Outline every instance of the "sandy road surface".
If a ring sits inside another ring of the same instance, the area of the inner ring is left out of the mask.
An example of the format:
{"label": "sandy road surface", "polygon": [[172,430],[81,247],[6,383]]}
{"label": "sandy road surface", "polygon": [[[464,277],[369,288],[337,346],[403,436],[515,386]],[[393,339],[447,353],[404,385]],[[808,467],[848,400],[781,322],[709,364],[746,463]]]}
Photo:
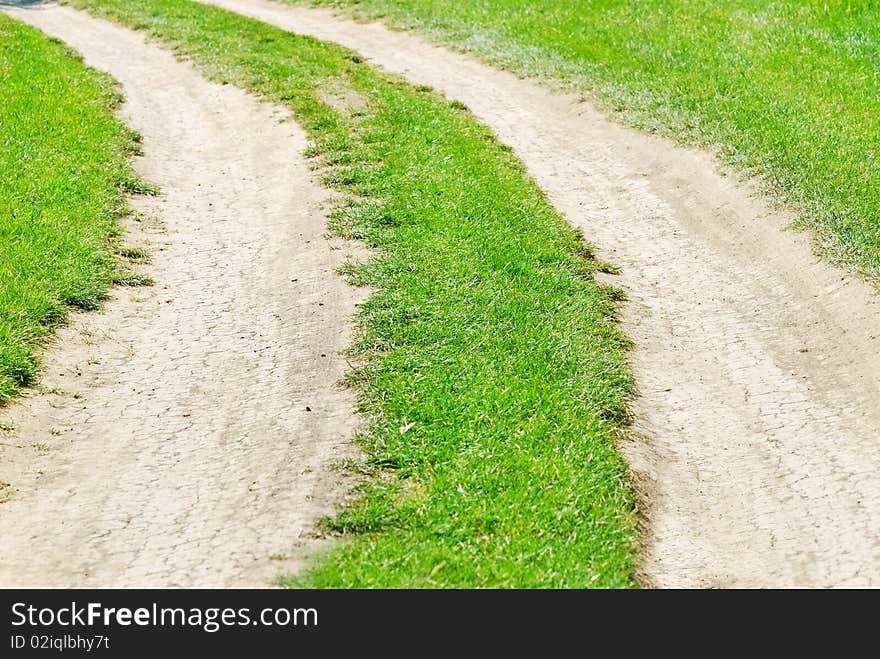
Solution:
{"label": "sandy road surface", "polygon": [[658,586],[880,586],[880,301],[867,286],[818,261],[805,236],[784,231],[791,218],[772,211],[748,188],[720,174],[711,157],[613,124],[576,99],[429,44],[414,35],[334,17],[330,12],[285,6],[264,0],[209,0],[214,4],[302,33],[341,43],[417,83],[429,84],[464,103],[514,149],[559,210],[599,246],[602,256],[625,269],[615,281],[630,293],[623,326],[637,345],[631,361],[641,392],[634,404],[636,439],[622,447],[643,482],[650,517],[644,572]]}
{"label": "sandy road surface", "polygon": [[135,200],[136,207],[159,219],[129,233],[129,243],[149,241],[155,261],[147,269],[157,282],[153,288],[117,289],[106,314],[80,315],[49,352],[42,385],[60,392],[29,396],[0,415],[17,429],[0,435],[0,478],[17,490],[0,508],[0,586],[256,586],[270,584],[275,574],[296,569],[315,542],[308,540],[316,518],[331,511],[348,486],[327,466],[353,453],[349,440],[355,423],[350,394],[334,386],[346,367],[339,353],[350,341],[350,319],[363,293],[346,285],[333,271],[353,248],[324,240],[323,191],[313,186],[301,157],[305,136],[291,123],[279,124],[277,111],[234,88],[210,84],[168,52],[145,43],[142,36],[64,7],[9,11],[78,49],[92,66],[109,72],[122,83],[127,100],[122,114],[128,124],[143,134],[145,155],[134,163],[143,176],[163,189],[161,198]]}

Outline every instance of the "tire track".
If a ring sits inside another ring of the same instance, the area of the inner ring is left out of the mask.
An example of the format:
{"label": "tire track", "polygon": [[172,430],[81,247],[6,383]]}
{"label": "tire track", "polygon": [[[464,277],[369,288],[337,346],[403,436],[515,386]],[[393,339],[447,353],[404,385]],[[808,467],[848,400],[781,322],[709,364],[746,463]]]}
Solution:
{"label": "tire track", "polygon": [[340,352],[350,344],[352,314],[365,292],[347,286],[333,271],[357,248],[324,240],[326,191],[313,184],[301,155],[307,140],[295,124],[279,122],[282,112],[232,87],[208,83],[188,65],[134,33],[67,8],[44,6],[9,13],[61,39],[83,54],[89,65],[107,71],[122,83],[127,100],[122,112],[128,125],[143,134],[145,155],[134,163],[145,179],[161,187],[161,197],[133,200],[136,207],[162,222],[133,223],[127,240],[150,244],[156,286],[146,289],[116,289],[106,314],[81,315],[59,335],[55,349],[48,352],[42,385],[57,393],[33,394],[3,413],[17,428],[0,446],[2,475],[17,491],[0,509],[0,583],[5,587],[215,587],[268,585],[276,574],[297,569],[316,543],[311,536],[315,519],[330,512],[351,485],[328,467],[355,452],[350,440],[356,421],[351,393],[336,386],[346,367]]}

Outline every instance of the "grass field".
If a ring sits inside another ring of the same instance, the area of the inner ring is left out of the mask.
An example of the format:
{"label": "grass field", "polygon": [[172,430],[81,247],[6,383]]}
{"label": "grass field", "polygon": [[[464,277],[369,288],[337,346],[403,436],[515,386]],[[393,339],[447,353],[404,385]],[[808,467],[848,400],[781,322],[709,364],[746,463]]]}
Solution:
{"label": "grass field", "polygon": [[[615,327],[617,292],[596,284],[591,273],[604,266],[593,259],[589,247],[553,210],[517,160],[460,105],[371,69],[354,52],[213,8],[179,0],[71,0],[71,4],[149,32],[188,57],[211,79],[238,85],[289,107],[315,142],[309,153],[327,185],[353,194],[331,214],[334,231],[367,241],[378,257],[347,269],[351,281],[378,289],[359,314],[361,335],[352,353],[364,363],[350,377],[360,392],[360,410],[370,421],[362,437],[369,458],[360,467],[373,476],[357,502],[327,524],[350,537],[307,576],[288,585],[347,587],[515,586],[532,587],[634,586],[636,513],[623,462],[612,445],[627,416],[625,402],[632,383],[625,364],[626,340]],[[351,101],[345,108],[327,98],[328,91]]]}
{"label": "grass field", "polygon": [[0,14],[0,205],[0,404],[7,401],[23,387],[32,383],[39,368],[40,343],[64,319],[67,308],[95,309],[112,281],[121,273],[113,252],[112,238],[120,231],[116,220],[125,208],[124,192],[144,189],[128,168],[126,159],[137,147],[135,136],[112,115],[121,99],[110,78],[86,67],[72,51],[31,28]]}
{"label": "grass field", "polygon": [[727,163],[765,180],[772,191],[801,210],[802,224],[813,229],[823,255],[880,281],[880,69],[880,3],[867,0],[795,0],[768,2],[761,0],[650,0],[638,3],[627,0],[325,0],[308,1],[299,3],[354,8],[360,17],[380,17],[393,25],[420,29],[443,41],[516,71],[550,79],[591,93],[605,109],[627,122],[717,151]]}

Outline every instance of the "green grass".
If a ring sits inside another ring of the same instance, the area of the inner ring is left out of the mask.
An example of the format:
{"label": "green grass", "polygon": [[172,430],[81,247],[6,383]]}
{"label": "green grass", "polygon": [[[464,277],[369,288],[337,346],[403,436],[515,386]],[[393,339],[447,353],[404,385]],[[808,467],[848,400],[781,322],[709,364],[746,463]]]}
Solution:
{"label": "green grass", "polygon": [[[308,151],[326,184],[352,194],[331,215],[335,232],[366,241],[377,253],[375,260],[345,268],[351,280],[378,289],[359,312],[361,334],[352,353],[364,363],[349,378],[360,391],[360,410],[370,422],[362,437],[368,458],[360,467],[372,476],[358,500],[327,525],[347,538],[305,578],[288,584],[328,587],[620,587],[633,586],[637,515],[624,464],[612,445],[626,418],[625,400],[632,384],[625,363],[626,342],[614,325],[617,292],[598,286],[591,275],[599,265],[582,239],[557,215],[509,151],[457,104],[371,69],[352,51],[212,8],[180,0],[72,0],[72,4],[147,31],[189,58],[211,79],[238,85],[289,107],[315,143]],[[333,89],[359,98],[350,110],[328,106],[321,91]]]}
{"label": "green grass", "polygon": [[144,190],[127,166],[127,156],[137,148],[136,137],[112,115],[121,98],[111,78],[86,67],[74,52],[31,28],[0,14],[0,249],[0,405],[37,377],[41,343],[64,318],[67,308],[96,309],[113,279],[123,276],[113,255],[113,237],[119,234],[118,217],[125,210],[124,192]]}
{"label": "green grass", "polygon": [[606,110],[629,123],[715,150],[725,162],[766,181],[771,191],[801,211],[801,225],[812,228],[822,253],[880,283],[880,18],[880,3],[873,0],[641,0],[316,0],[312,4],[353,7],[361,17],[381,17],[394,26],[422,29],[441,41],[475,53],[500,66],[590,92]]}

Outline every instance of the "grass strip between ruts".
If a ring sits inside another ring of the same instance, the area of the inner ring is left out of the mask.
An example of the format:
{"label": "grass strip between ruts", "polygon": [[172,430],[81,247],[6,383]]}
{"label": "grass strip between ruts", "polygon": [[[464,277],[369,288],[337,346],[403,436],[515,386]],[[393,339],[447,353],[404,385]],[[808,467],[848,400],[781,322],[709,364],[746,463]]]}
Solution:
{"label": "grass strip between ruts", "polygon": [[345,269],[353,283],[374,286],[376,291],[359,312],[360,337],[351,352],[362,363],[349,377],[360,393],[359,410],[369,420],[361,436],[368,457],[360,467],[371,475],[359,498],[327,524],[347,537],[305,576],[287,583],[323,587],[633,587],[637,516],[624,462],[614,449],[614,438],[626,421],[626,398],[632,383],[624,361],[627,342],[615,325],[617,291],[597,284],[591,274],[600,267],[579,235],[556,214],[516,158],[460,105],[371,68],[354,52],[207,6],[181,0],[73,0],[67,3],[149,33],[188,58],[210,79],[237,85],[288,107],[313,140],[309,153],[327,185],[350,194],[331,214],[331,228],[338,234],[363,240],[375,250],[375,259]]}

